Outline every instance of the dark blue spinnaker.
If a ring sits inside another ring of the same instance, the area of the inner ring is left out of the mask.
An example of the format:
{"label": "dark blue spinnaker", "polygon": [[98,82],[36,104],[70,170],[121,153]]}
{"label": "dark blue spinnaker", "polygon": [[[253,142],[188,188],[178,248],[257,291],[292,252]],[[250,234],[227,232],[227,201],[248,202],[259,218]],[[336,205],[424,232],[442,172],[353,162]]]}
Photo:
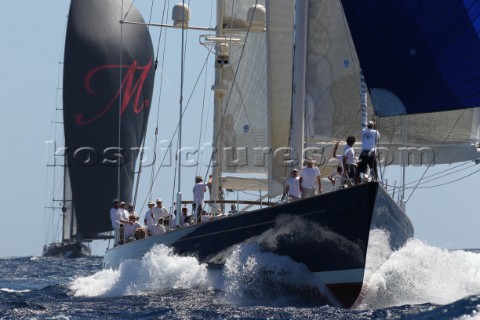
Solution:
{"label": "dark blue spinnaker", "polygon": [[376,113],[381,116],[423,113],[470,108],[480,106],[480,1],[444,0],[361,0],[341,0],[360,63],[370,92]]}

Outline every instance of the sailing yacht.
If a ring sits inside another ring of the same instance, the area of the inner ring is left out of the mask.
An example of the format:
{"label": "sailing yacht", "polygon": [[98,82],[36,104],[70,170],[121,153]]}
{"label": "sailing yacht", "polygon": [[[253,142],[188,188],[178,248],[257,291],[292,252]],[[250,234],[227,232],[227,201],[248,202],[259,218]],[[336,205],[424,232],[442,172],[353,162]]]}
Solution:
{"label": "sailing yacht", "polygon": [[[144,138],[149,111],[149,106],[153,84],[153,48],[144,39],[151,40],[146,27],[125,28],[124,35],[128,41],[120,43],[118,39],[120,30],[117,25],[121,5],[120,1],[72,1],[68,20],[65,43],[63,70],[63,103],[64,147],[54,150],[56,156],[62,156],[63,178],[63,197],[54,200],[53,209],[61,209],[63,222],[62,240],[45,245],[43,249],[43,256],[79,257],[92,254],[88,242],[100,239],[107,240],[112,238],[110,221],[108,211],[114,198],[119,198],[128,203],[131,203],[133,170],[119,170],[128,166],[135,167],[138,151]],[[129,12],[133,17],[141,19],[139,13],[134,8]],[[118,103],[121,109],[111,108]],[[121,51],[125,52],[119,60]]]}
{"label": "sailing yacht", "polygon": [[[372,0],[363,2],[353,0],[303,1],[218,1],[215,27],[189,27],[189,9],[184,4],[173,7],[173,25],[146,23],[129,0],[72,0],[70,9],[66,44],[65,73],[72,75],[64,84],[64,101],[77,106],[65,111],[65,122],[70,124],[66,145],[74,150],[68,158],[75,206],[82,215],[78,217],[80,231],[92,240],[111,230],[108,212],[113,197],[131,201],[135,174],[136,160],[145,134],[152,92],[155,61],[148,27],[177,28],[182,34],[189,28],[208,33],[200,36],[200,42],[215,53],[213,152],[210,166],[213,179],[209,202],[212,220],[192,225],[109,248],[104,255],[104,268],[117,268],[126,259],[140,259],[156,245],[167,245],[177,254],[194,256],[202,263],[221,268],[234,249],[243,243],[256,243],[262,250],[286,257],[305,266],[322,287],[321,294],[337,306],[350,307],[359,302],[373,272],[372,234],[381,229],[391,250],[399,249],[415,233],[402,203],[394,201],[382,181],[365,183],[293,202],[279,202],[285,178],[293,167],[299,167],[305,157],[313,157],[325,178],[332,169],[331,152],[335,143],[358,132],[369,116],[381,116],[380,164],[395,164],[416,161],[426,164],[477,159],[479,115],[475,107],[480,105],[478,52],[479,32],[474,23],[480,5],[463,1],[421,1],[413,2]],[[224,191],[258,190],[263,194],[252,210],[228,217],[223,216]],[[191,200],[183,198],[177,183],[176,212]],[[451,126],[451,140],[440,133],[453,123],[463,126]],[[449,37],[433,36],[433,29],[442,31]],[[398,120],[407,118],[408,125],[399,129]],[[128,161],[117,154],[130,149]],[[184,111],[180,100],[180,119]],[[93,165],[100,160],[105,166]]]}
{"label": "sailing yacht", "polygon": [[[52,212],[46,223],[49,242],[43,245],[42,256],[46,257],[79,258],[91,255],[91,249],[88,243],[90,241],[84,241],[77,232],[76,223],[76,216],[71,201],[71,192],[67,168],[63,161],[61,166],[57,164],[57,157],[54,157],[53,162],[50,167],[51,171],[62,171],[61,177],[62,185],[60,192],[56,193],[56,184],[54,180],[52,188],[53,190],[52,195],[51,204],[47,209]],[[56,221],[58,217],[57,212],[60,212],[60,222]],[[52,173],[52,179],[55,180],[56,175]],[[60,240],[57,234],[60,228]]]}

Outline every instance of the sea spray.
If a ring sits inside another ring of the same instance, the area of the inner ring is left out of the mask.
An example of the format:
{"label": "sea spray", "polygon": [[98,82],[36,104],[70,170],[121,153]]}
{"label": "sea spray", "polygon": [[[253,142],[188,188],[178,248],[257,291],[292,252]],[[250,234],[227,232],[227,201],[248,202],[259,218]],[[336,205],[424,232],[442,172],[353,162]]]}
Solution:
{"label": "sea spray", "polygon": [[99,297],[107,297],[146,294],[152,292],[160,292],[171,289],[186,289],[200,287],[208,287],[208,276],[206,265],[199,264],[197,260],[193,257],[182,257],[174,255],[171,249],[162,245],[158,245],[151,249],[141,260],[126,260],[122,262],[118,270],[114,270],[108,269],[100,271],[91,276],[77,278],[70,285],[70,289],[73,290],[76,296]]}
{"label": "sea spray", "polygon": [[262,251],[255,242],[240,245],[236,247],[231,256],[227,260],[223,272],[224,280],[225,284],[223,289],[226,299],[237,303],[246,304],[257,303],[260,301],[265,304],[278,305],[286,305],[303,298],[315,296],[314,304],[321,304],[321,299],[318,299],[320,291],[324,291],[324,288],[318,286],[318,282],[305,265],[296,262],[288,257]]}
{"label": "sea spray", "polygon": [[369,283],[360,308],[374,309],[409,304],[421,304],[425,303],[442,304],[447,304],[468,296],[480,294],[480,254],[458,250],[446,250],[430,246],[420,240],[412,239],[398,251],[392,253],[388,260],[384,262],[371,278]]}
{"label": "sea spray", "polygon": [[[161,245],[154,248],[140,260],[125,260],[118,270],[105,269],[89,276],[79,276],[68,285],[76,297],[111,297],[133,295],[166,294],[172,290],[207,290],[213,294],[215,303],[241,305],[267,305],[278,306],[308,304],[318,305],[324,302],[319,295],[313,293],[329,294],[312,273],[304,266],[287,257],[265,252],[255,243],[247,243],[234,247],[232,255],[227,259],[223,269],[208,269],[205,264],[201,264],[193,257],[181,257],[173,254],[171,249]],[[362,295],[362,301],[355,307],[361,309],[378,309],[396,306],[430,303],[437,304],[448,304],[463,298],[480,294],[480,253],[457,250],[445,250],[430,246],[419,240],[412,239],[400,250],[393,252],[386,249],[385,244],[388,240],[388,235],[380,231],[371,233],[369,250],[373,250],[366,265],[378,268],[377,272],[366,271],[369,280]],[[328,259],[328,257],[318,257],[318,259]]]}

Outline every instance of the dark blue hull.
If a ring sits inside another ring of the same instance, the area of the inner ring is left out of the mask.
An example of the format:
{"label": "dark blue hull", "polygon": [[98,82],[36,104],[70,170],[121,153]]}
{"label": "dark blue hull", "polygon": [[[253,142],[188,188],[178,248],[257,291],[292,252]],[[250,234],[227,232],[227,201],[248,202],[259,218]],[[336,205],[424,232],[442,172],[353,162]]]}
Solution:
{"label": "dark blue hull", "polygon": [[62,242],[56,243],[51,243],[43,247],[43,251],[42,256],[47,257],[56,257],[75,258],[79,258],[89,256],[91,255],[91,251],[90,247],[80,242],[74,242],[70,243]]}
{"label": "dark blue hull", "polygon": [[397,249],[413,236],[413,228],[409,219],[377,182],[358,186],[290,203],[262,209],[239,215],[181,229],[114,247],[106,252],[104,259],[104,268],[117,268],[123,259],[139,259],[156,244],[163,244],[173,248],[177,254],[195,256],[199,261],[215,266],[222,266],[234,246],[249,241],[255,241],[265,250],[281,255],[288,256],[292,259],[307,266],[318,279],[325,284],[338,304],[348,307],[354,304],[360,294],[364,281],[364,276],[367,257],[370,231],[374,229],[383,229],[390,233],[390,245],[393,250]]}

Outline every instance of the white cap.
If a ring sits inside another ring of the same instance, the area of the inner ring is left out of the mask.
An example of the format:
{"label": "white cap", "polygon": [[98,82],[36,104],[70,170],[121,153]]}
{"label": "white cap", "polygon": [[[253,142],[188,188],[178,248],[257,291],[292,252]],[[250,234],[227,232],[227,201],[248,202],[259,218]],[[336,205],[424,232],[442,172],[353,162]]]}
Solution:
{"label": "white cap", "polygon": [[157,202],[162,202],[162,199],[161,198],[157,198],[156,202],[159,203]]}

